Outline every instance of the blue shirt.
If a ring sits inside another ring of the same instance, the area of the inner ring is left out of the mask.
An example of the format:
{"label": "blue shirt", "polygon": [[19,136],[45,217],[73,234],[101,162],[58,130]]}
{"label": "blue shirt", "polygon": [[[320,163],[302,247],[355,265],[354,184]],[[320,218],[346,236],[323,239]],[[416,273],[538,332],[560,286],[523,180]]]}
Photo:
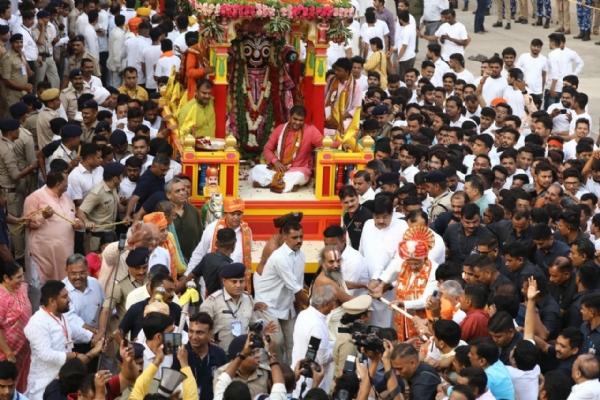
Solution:
{"label": "blue shirt", "polygon": [[188,354],[188,363],[194,375],[197,384],[199,395],[199,400],[213,400],[213,380],[216,370],[223,365],[227,364],[229,360],[224,350],[217,346],[209,344],[209,353],[202,359],[195,353],[191,347],[189,341],[186,347]]}
{"label": "blue shirt", "polygon": [[484,370],[488,378],[488,383],[487,385],[496,399],[509,400],[515,400],[514,389],[512,381],[508,370],[501,360],[498,361]]}

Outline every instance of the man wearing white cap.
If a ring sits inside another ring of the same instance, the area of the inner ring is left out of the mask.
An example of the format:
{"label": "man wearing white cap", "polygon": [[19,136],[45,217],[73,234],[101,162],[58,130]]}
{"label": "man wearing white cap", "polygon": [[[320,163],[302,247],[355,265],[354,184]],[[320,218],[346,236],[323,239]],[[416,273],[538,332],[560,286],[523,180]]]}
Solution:
{"label": "man wearing white cap", "polygon": [[[362,295],[343,303],[341,307],[345,313],[342,317],[340,323],[346,329],[356,322],[360,322],[365,324],[369,324],[371,316],[372,306],[372,297],[368,295]],[[335,376],[342,376],[344,364],[348,356],[356,356],[358,352],[357,348],[352,338],[351,334],[343,332],[339,334],[333,348],[333,354],[334,370]]]}

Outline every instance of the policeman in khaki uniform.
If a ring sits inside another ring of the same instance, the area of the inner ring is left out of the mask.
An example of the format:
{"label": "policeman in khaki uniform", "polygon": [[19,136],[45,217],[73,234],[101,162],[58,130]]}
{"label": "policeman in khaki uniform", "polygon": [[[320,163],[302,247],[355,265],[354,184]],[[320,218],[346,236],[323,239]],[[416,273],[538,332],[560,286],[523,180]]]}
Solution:
{"label": "policeman in khaki uniform", "polygon": [[2,76],[4,84],[5,93],[8,106],[20,101],[23,95],[33,91],[33,86],[28,83],[28,74],[32,73],[26,61],[22,52],[23,46],[23,34],[15,34],[10,37],[11,49],[2,58]]}
{"label": "policeman in khaki uniform", "polygon": [[[248,387],[253,400],[258,394],[269,393],[270,368],[266,365],[260,363],[261,349],[253,348],[248,356],[241,353],[244,351],[246,341],[248,335],[244,334],[235,338],[231,343],[227,352],[230,360],[241,359],[241,362],[233,377],[229,376],[226,380],[244,382]],[[213,381],[213,385],[216,391],[221,382],[219,382],[219,378],[226,370],[231,362],[218,368],[214,375]],[[221,381],[225,380],[221,377]]]}
{"label": "policeman in khaki uniform", "polygon": [[[8,52],[7,45],[10,34],[8,25],[0,25],[0,60]],[[8,119],[8,109],[5,86],[0,85],[0,119]],[[1,64],[0,66],[0,74],[1,72]]]}
{"label": "policeman in khaki uniform", "polygon": [[[24,127],[24,123],[28,116],[29,108],[24,102],[17,102],[8,109],[13,118],[18,120],[20,124],[19,130],[20,132],[19,137],[14,143],[15,149],[15,153],[17,160],[17,165],[20,170],[34,163],[37,159],[34,140],[32,133]],[[33,175],[29,175],[23,179],[25,191],[24,190],[25,197],[37,189],[37,178]]]}
{"label": "policeman in khaki uniform", "polygon": [[[2,132],[2,138],[0,141],[0,185],[7,190],[7,204],[8,212],[14,216],[19,217],[23,215],[23,207],[25,199],[25,177],[35,172],[38,166],[37,160],[23,168],[19,170],[14,142],[19,138],[19,130],[20,124],[18,120],[14,119],[0,121],[0,129]],[[25,254],[25,244],[22,230],[11,236],[11,243],[17,260],[23,258]],[[17,226],[9,226],[10,231]]]}
{"label": "policeman in khaki uniform", "polygon": [[70,165],[70,170],[76,167],[81,160],[81,157],[77,155],[77,151],[80,144],[83,131],[79,125],[71,124],[66,124],[61,129],[61,142],[59,146],[49,158],[48,163],[50,163],[56,159],[62,159]]}
{"label": "policeman in khaki uniform", "polygon": [[446,180],[446,175],[440,171],[431,171],[424,177],[427,188],[427,192],[433,199],[428,214],[430,222],[434,221],[441,213],[445,212],[452,211],[451,201],[452,193],[447,187]]}
{"label": "policeman in khaki uniform", "polygon": [[61,92],[55,88],[44,90],[40,97],[45,106],[39,114],[36,123],[36,128],[38,140],[38,148],[41,149],[48,144],[52,142],[53,134],[50,124],[50,121],[60,117],[57,111],[60,107],[61,103],[59,96]]}
{"label": "policeman in khaki uniform", "polygon": [[218,346],[227,351],[231,342],[236,337],[248,333],[248,327],[255,322],[254,311],[254,300],[248,293],[244,291],[245,285],[245,265],[241,263],[233,263],[225,266],[220,274],[223,289],[215,292],[206,299],[200,307],[200,311],[208,313],[213,319],[214,324],[213,329],[215,336],[218,340]]}
{"label": "policeman in khaki uniform", "polygon": [[77,68],[70,71],[69,77],[71,85],[61,91],[60,98],[62,104],[66,111],[69,121],[74,120],[78,110],[78,100],[83,94],[90,93],[90,90],[84,86],[83,75],[83,71],[81,68]]}
{"label": "policeman in khaki uniform", "polygon": [[[115,223],[119,209],[119,204],[118,187],[125,171],[125,166],[117,162],[109,162],[104,167],[103,181],[93,186],[84,199],[81,205],[77,211],[77,217],[84,221],[87,230],[85,243],[89,243],[89,249],[85,249],[86,253],[95,251],[99,249],[100,241],[101,236],[105,233],[114,230],[114,227],[102,227],[96,230],[96,225],[102,225]],[[122,208],[121,212],[126,212],[125,206],[121,206]]]}
{"label": "policeman in khaki uniform", "polygon": [[85,51],[85,40],[83,35],[77,35],[70,40],[74,54],[68,58],[67,69],[65,72],[65,77],[63,81],[63,87],[67,87],[68,83],[68,78],[72,70],[83,67],[81,65],[83,59],[90,59],[94,62],[94,66],[93,75],[97,77],[101,76],[99,65],[97,58]]}

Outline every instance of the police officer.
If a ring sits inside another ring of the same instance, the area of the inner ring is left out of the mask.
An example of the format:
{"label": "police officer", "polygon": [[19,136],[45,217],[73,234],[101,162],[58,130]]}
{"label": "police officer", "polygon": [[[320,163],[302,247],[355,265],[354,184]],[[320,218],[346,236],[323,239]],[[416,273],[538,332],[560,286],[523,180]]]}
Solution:
{"label": "police officer", "polygon": [[[34,163],[37,159],[37,155],[35,149],[34,139],[32,134],[29,130],[25,129],[23,125],[28,115],[29,108],[24,102],[17,102],[9,108],[10,113],[13,118],[19,121],[20,125],[19,130],[20,131],[18,139],[14,143],[18,169],[21,170]],[[37,189],[37,180],[34,174],[28,176],[23,180],[24,195],[27,196]]]}
{"label": "police officer", "polygon": [[41,61],[37,68],[35,81],[37,87],[37,84],[47,78],[52,87],[58,88],[60,84],[60,80],[56,64],[53,55],[53,47],[50,37],[51,35],[48,30],[48,26],[50,18],[50,12],[44,9],[37,12],[37,24],[32,30],[33,37],[36,42],[39,56],[38,63]]}
{"label": "police officer", "polygon": [[68,60],[67,68],[63,82],[63,88],[66,88],[68,84],[68,81],[71,71],[78,68],[82,68],[82,59],[91,59],[94,64],[93,75],[99,77],[101,76],[98,61],[94,56],[89,53],[85,51],[85,40],[83,35],[76,35],[70,42],[72,46],[73,54]]}
{"label": "police officer", "polygon": [[4,87],[6,91],[6,95],[8,106],[20,101],[21,97],[26,93],[31,93],[34,87],[28,83],[28,76],[33,74],[22,52],[23,46],[23,34],[15,34],[10,37],[11,48],[2,58],[2,77],[4,81]]}
{"label": "police officer", "polygon": [[41,103],[38,98],[35,94],[30,93],[25,95],[21,100],[21,101],[28,106],[28,114],[26,118],[24,123],[22,124],[24,128],[31,132],[33,138],[35,150],[38,151],[37,140],[37,118],[39,114],[39,110],[41,107]]}
{"label": "police officer", "polygon": [[69,164],[69,171],[78,166],[79,162],[81,161],[81,157],[77,155],[77,151],[80,144],[83,131],[80,126],[72,124],[62,126],[61,131],[61,143],[50,157],[48,162],[50,163],[55,159],[59,158],[65,161]]}
{"label": "police officer", "polygon": [[399,187],[399,181],[400,175],[396,172],[385,172],[379,176],[377,180],[377,184],[380,188],[382,192],[388,192],[394,194]]}
{"label": "police officer", "polygon": [[70,71],[69,78],[71,85],[61,91],[60,98],[62,104],[67,114],[69,121],[74,120],[78,110],[78,101],[82,94],[90,93],[90,90],[83,85],[83,71],[81,68],[77,68]]}
{"label": "police officer", "polygon": [[452,192],[447,188],[446,181],[446,175],[440,171],[432,171],[427,174],[424,179],[426,184],[428,194],[433,198],[428,215],[430,221],[434,221],[437,217],[439,215],[444,212],[451,211],[451,200]]}
{"label": "police officer", "polygon": [[250,295],[244,291],[245,285],[245,266],[241,263],[233,263],[225,266],[221,272],[220,276],[223,289],[215,292],[207,298],[200,307],[200,311],[208,313],[213,319],[215,336],[218,344],[222,349],[227,350],[232,340],[237,337],[248,332],[249,326],[255,322],[254,312],[254,301]]}
{"label": "police officer", "polygon": [[[23,207],[26,196],[24,192],[25,184],[25,180],[22,179],[36,170],[38,166],[37,160],[21,169],[19,169],[15,152],[15,142],[19,136],[19,121],[15,119],[0,121],[0,128],[3,136],[0,142],[0,185],[7,190],[7,202],[8,212],[14,216],[19,217],[23,214]],[[22,229],[11,235],[12,246],[15,253],[15,259],[19,259],[24,258],[25,252],[25,244]],[[9,231],[17,227],[9,225]]]}
{"label": "police officer", "polygon": [[58,89],[52,88],[44,91],[40,96],[41,101],[44,103],[44,107],[37,117],[36,128],[38,140],[38,148],[41,149],[46,145],[52,142],[53,134],[50,124],[50,121],[60,116],[57,111],[60,107],[61,103],[59,97],[60,93]]}

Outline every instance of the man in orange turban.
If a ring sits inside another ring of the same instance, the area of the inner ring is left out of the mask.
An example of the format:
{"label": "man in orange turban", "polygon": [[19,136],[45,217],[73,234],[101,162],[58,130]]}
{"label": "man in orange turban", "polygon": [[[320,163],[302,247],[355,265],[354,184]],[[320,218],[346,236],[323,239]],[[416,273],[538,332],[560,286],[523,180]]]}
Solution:
{"label": "man in orange turban", "polygon": [[143,218],[144,223],[152,223],[158,227],[160,234],[158,246],[166,249],[169,253],[171,265],[167,265],[170,269],[172,278],[177,282],[178,261],[179,262],[176,244],[172,235],[169,235],[168,226],[169,222],[163,212],[153,212],[155,213],[146,214]]}
{"label": "man in orange turban", "polygon": [[[241,198],[229,198],[224,201],[224,216],[205,227],[202,237],[200,242],[194,251],[188,263],[188,268],[185,275],[189,275],[192,271],[200,262],[205,255],[216,250],[217,231],[226,227],[233,229],[236,233],[237,240],[235,250],[230,256],[233,262],[243,263],[246,267],[246,288],[249,293],[251,289],[251,274],[252,260],[251,256],[252,240],[252,234],[250,229],[246,223],[242,220],[245,209],[245,201]],[[204,296],[204,286],[200,293]]]}

